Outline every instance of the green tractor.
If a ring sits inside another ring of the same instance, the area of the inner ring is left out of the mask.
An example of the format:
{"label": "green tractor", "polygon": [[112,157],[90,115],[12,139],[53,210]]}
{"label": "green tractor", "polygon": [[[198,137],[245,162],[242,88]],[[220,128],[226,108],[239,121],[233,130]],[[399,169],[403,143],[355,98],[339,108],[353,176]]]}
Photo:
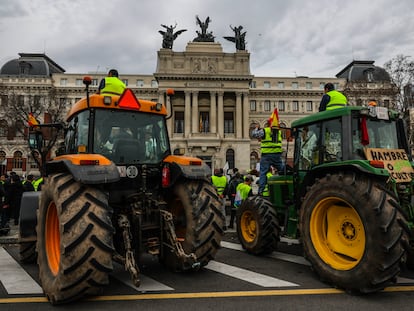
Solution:
{"label": "green tractor", "polygon": [[293,167],[289,165],[284,175],[271,176],[268,180],[270,197],[253,196],[243,202],[237,213],[237,229],[240,242],[246,251],[256,255],[270,253],[275,250],[281,237],[299,240],[303,246],[304,255],[322,281],[353,293],[367,293],[379,291],[395,281],[403,266],[413,267],[413,254],[414,210],[412,202],[413,188],[413,165],[403,122],[398,113],[383,107],[348,107],[317,113],[292,122],[292,133],[295,139]]}

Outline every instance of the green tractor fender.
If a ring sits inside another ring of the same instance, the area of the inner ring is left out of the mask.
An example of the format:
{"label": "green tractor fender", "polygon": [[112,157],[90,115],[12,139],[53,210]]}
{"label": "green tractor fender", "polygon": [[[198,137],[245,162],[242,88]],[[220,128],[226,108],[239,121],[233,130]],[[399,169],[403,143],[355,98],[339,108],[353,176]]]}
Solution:
{"label": "green tractor fender", "polygon": [[[298,191],[296,193],[298,197],[297,198],[303,197],[307,190],[307,187],[311,186],[314,183],[315,179],[325,176],[328,174],[333,174],[341,172],[351,172],[349,171],[357,172],[371,176],[380,179],[387,180],[390,176],[389,172],[385,169],[381,168],[375,168],[370,165],[369,161],[363,160],[352,160],[354,161],[333,162],[320,165],[308,171],[305,175],[302,182],[299,183]],[[296,200],[298,206],[300,206],[300,200]]]}

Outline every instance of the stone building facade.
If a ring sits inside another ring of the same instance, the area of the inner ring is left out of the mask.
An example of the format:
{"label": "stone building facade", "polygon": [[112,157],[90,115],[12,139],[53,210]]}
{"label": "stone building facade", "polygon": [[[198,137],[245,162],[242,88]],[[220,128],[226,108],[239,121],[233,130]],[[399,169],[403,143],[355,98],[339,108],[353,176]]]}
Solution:
{"label": "stone building facade", "polygon": [[[236,167],[242,170],[254,169],[260,158],[260,143],[250,137],[250,131],[257,124],[263,126],[275,108],[278,108],[281,125],[288,128],[295,119],[317,112],[323,92],[323,86],[330,81],[339,90],[345,90],[350,81],[347,77],[255,77],[250,70],[250,53],[245,50],[238,50],[233,53],[224,52],[220,43],[214,42],[188,42],[185,51],[179,52],[162,48],[157,53],[157,66],[154,75],[124,75],[120,72],[120,78],[133,90],[137,97],[160,102],[166,105],[171,115],[167,122],[170,135],[172,152],[199,157],[206,161],[212,168],[224,167],[227,163],[230,168]],[[5,112],[12,96],[18,95],[22,103],[29,106],[36,100],[51,101],[64,107],[47,113],[64,115],[76,101],[85,96],[84,86],[82,80],[85,73],[68,73],[44,54],[28,54],[20,53],[20,58],[4,64],[0,72],[0,167],[3,172],[12,170],[22,174],[36,171],[36,166],[30,155],[26,142],[27,131],[13,131],[18,120],[9,119]],[[92,74],[91,91],[96,90],[101,79],[105,77],[106,73]],[[176,91],[171,103],[167,102],[166,91],[171,88]],[[289,134],[289,130],[283,131],[285,147]],[[384,103],[393,101],[391,96],[377,101]],[[367,100],[375,99],[370,96],[357,102],[365,105]],[[292,148],[289,148],[287,158],[292,158]],[[20,120],[19,125],[26,124],[26,120]],[[351,99],[350,104],[357,104]]]}
{"label": "stone building facade", "polygon": [[356,105],[363,105],[374,101],[377,105],[389,108],[396,109],[398,89],[391,81],[389,74],[382,68],[374,65],[374,61],[358,60],[360,61],[353,61],[349,64],[336,75],[339,78],[345,79],[344,92],[350,102]]}

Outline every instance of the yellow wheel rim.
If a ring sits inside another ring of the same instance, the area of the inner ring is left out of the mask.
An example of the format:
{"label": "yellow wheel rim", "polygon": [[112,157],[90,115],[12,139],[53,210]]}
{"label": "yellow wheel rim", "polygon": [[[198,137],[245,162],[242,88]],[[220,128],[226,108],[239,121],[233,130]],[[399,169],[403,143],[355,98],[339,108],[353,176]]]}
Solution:
{"label": "yellow wheel rim", "polygon": [[356,210],[348,203],[336,197],[328,197],[318,203],[312,212],[310,220],[310,234],[313,245],[316,251],[322,260],[336,270],[349,270],[358,265],[364,254],[366,241],[364,225]]}
{"label": "yellow wheel rim", "polygon": [[48,208],[46,216],[45,225],[45,248],[49,267],[52,274],[56,276],[59,270],[60,260],[60,239],[59,222],[57,210],[54,202],[51,202]]}
{"label": "yellow wheel rim", "polygon": [[240,227],[243,238],[247,243],[251,243],[255,241],[257,238],[258,234],[257,229],[258,231],[258,227],[257,222],[253,215],[250,211],[245,211],[241,216],[241,218]]}

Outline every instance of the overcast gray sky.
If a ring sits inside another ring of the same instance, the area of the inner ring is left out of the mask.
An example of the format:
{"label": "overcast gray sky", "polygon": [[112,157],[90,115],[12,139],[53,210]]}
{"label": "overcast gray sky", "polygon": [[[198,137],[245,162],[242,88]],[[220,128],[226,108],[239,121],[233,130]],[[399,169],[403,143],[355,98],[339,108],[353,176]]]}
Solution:
{"label": "overcast gray sky", "polygon": [[111,68],[117,68],[121,73],[136,74],[153,74],[156,69],[157,52],[162,46],[161,25],[177,25],[175,30],[188,29],[174,41],[173,51],[184,52],[186,45],[197,36],[196,14],[202,20],[211,17],[208,31],[212,31],[216,42],[220,42],[225,53],[235,52],[235,44],[222,38],[235,35],[229,27],[242,25],[246,34],[246,48],[250,53],[251,73],[258,76],[281,76],[292,77],[299,75],[314,77],[333,77],[353,60],[374,60],[377,66],[383,66],[385,62],[399,54],[414,56],[414,1],[408,0],[244,0],[88,0],[0,0],[0,67],[7,61],[18,57],[18,53],[45,53],[69,73],[83,73],[104,72]]}

